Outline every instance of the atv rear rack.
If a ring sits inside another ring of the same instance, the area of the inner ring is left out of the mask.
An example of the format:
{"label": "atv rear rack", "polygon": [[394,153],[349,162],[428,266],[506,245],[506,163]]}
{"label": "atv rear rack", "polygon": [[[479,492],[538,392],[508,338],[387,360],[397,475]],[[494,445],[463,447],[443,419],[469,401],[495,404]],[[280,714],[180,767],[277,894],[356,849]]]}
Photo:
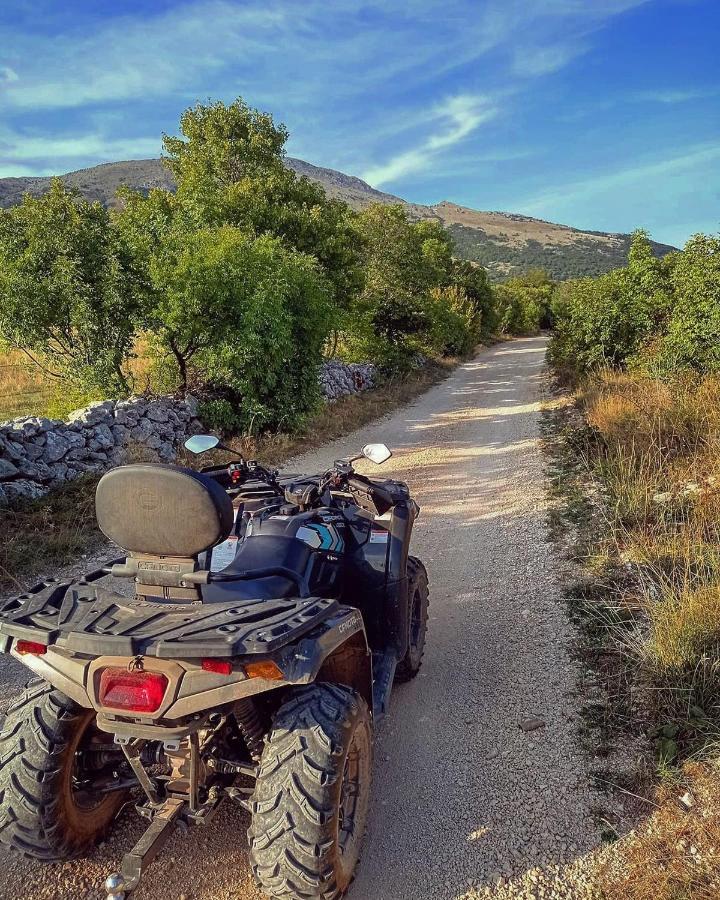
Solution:
{"label": "atv rear rack", "polygon": [[119,595],[95,583],[108,575],[108,569],[100,569],[76,581],[49,580],[21,595],[0,603],[0,652],[7,652],[13,639],[31,640],[81,653],[123,656],[143,655],[161,658],[187,658],[268,653],[306,633],[338,609],[338,600],[319,597],[247,600],[190,604],[148,601]]}

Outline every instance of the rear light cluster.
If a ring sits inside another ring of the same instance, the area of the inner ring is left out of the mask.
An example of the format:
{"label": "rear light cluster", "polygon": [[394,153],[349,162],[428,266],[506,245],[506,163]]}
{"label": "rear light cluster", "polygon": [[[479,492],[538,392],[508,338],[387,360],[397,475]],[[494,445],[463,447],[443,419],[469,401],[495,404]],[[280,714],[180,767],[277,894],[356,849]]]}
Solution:
{"label": "rear light cluster", "polygon": [[[99,694],[99,702],[105,708],[138,713],[153,713],[158,711],[162,705],[168,686],[168,678],[162,673],[140,670],[132,671],[122,668],[109,667],[102,670],[100,677]],[[269,680],[285,680],[282,670],[271,660],[261,660],[243,665],[247,678],[261,678]],[[203,671],[229,676],[233,673],[233,662],[227,659],[205,658],[200,662]],[[44,645],[18,641],[16,648],[19,653],[44,653],[46,649]],[[28,649],[21,649],[21,644],[28,645]]]}
{"label": "rear light cluster", "polygon": [[[255,662],[247,663],[242,668],[248,678],[263,678],[269,680],[284,680],[284,676],[282,671],[272,660],[263,660]],[[201,666],[204,671],[225,675],[231,675],[233,671],[233,665],[231,661],[213,658],[204,658],[201,663]]]}
{"label": "rear light cluster", "polygon": [[231,675],[233,668],[231,661],[211,658],[206,658],[202,660],[201,666],[204,671],[225,675]]}
{"label": "rear light cluster", "polygon": [[130,671],[119,668],[107,668],[102,671],[100,682],[99,700],[103,707],[133,712],[146,713],[156,712],[162,704],[168,683],[166,676],[160,673],[140,671]]}
{"label": "rear light cluster", "polygon": [[15,650],[20,655],[44,655],[47,651],[47,645],[38,642],[26,640],[18,640],[15,644]]}

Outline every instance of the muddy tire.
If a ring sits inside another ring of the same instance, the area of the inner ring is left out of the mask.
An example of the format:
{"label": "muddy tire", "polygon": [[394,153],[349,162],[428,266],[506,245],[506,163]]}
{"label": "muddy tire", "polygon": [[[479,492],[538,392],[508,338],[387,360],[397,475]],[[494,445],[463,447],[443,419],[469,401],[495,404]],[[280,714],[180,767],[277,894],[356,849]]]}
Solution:
{"label": "muddy tire", "polygon": [[405,656],[398,664],[396,670],[395,680],[399,682],[407,682],[416,676],[420,670],[424,653],[427,629],[429,602],[429,593],[427,572],[422,562],[417,557],[409,557],[407,565],[408,578],[409,630],[408,650]]}
{"label": "muddy tire", "polygon": [[291,900],[318,898],[333,900],[345,893],[354,875],[366,826],[371,781],[372,737],[370,714],[366,702],[348,687],[322,683],[295,691],[277,712],[262,756],[252,804],[252,822],[248,833],[252,869],[261,887],[270,897]]}
{"label": "muddy tire", "polygon": [[82,854],[106,834],[126,796],[125,792],[109,793],[96,800],[81,797],[74,789],[75,755],[78,747],[94,733],[95,711],[85,709],[41,680],[33,680],[9,709],[0,737],[0,841],[25,855],[48,862],[69,859]]}

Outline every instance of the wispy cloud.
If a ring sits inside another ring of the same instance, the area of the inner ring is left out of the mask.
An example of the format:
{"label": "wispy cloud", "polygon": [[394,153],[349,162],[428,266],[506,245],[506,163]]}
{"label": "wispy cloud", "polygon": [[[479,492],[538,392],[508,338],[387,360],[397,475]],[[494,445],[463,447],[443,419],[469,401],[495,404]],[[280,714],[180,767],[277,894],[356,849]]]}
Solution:
{"label": "wispy cloud", "polygon": [[720,87],[704,89],[660,89],[632,92],[627,98],[632,102],[646,102],[670,105],[679,104],[701,99],[707,99],[716,96],[720,93]]}
{"label": "wispy cloud", "polygon": [[21,162],[51,158],[65,160],[82,160],[94,158],[98,160],[114,160],[132,158],[141,158],[159,155],[161,148],[160,138],[114,139],[101,134],[89,134],[72,137],[60,137],[28,136],[0,131],[0,160]]}
{"label": "wispy cloud", "polygon": [[367,169],[362,177],[370,183],[378,186],[424,170],[431,166],[437,154],[459,143],[471,134],[481,125],[497,115],[497,109],[488,98],[464,95],[460,95],[449,99],[431,112],[429,121],[435,124],[442,123],[443,127],[424,138],[418,146],[398,154],[385,162]]}
{"label": "wispy cloud", "polygon": [[0,86],[11,84],[18,81],[19,79],[17,72],[8,66],[0,66]]}
{"label": "wispy cloud", "polygon": [[158,96],[203,83],[209,76],[249,53],[272,52],[273,38],[286,21],[289,11],[279,5],[275,8],[232,3],[225,0],[202,0],[170,9],[161,15],[117,16],[86,33],[77,28],[50,41],[40,33],[18,35],[12,47],[4,46],[2,56],[19,60],[12,69],[7,65],[0,71],[13,74],[5,79],[1,99],[2,105],[25,109],[78,107],[96,103]]}
{"label": "wispy cloud", "polygon": [[586,179],[568,182],[540,193],[531,198],[517,201],[513,207],[527,214],[547,215],[556,210],[589,203],[593,197],[608,195],[615,191],[625,190],[634,185],[658,184],[660,179],[664,179],[664,191],[669,192],[668,179],[689,172],[706,171],[708,167],[720,160],[720,146],[716,143],[702,143],[661,159],[649,159],[639,164],[619,168],[609,172],[594,174]]}
{"label": "wispy cloud", "polygon": [[586,51],[589,45],[585,40],[578,39],[577,42],[536,47],[518,48],[514,55],[513,70],[516,75],[533,78],[557,72]]}

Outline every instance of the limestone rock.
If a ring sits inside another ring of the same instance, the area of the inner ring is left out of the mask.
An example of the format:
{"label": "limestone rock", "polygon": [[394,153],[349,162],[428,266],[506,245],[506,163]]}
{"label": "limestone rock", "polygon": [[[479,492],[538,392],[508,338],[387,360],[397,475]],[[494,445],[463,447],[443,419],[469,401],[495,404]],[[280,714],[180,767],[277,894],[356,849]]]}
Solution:
{"label": "limestone rock", "polygon": [[38,499],[46,495],[50,489],[46,486],[40,485],[33,481],[20,479],[15,481],[3,483],[2,488],[5,495],[8,501],[25,500],[33,500]]}
{"label": "limestone rock", "polygon": [[83,425],[90,426],[98,424],[112,418],[112,414],[115,407],[115,401],[108,400],[106,401],[98,401],[90,404],[86,407],[72,412],[68,417],[69,423],[79,423]]}

